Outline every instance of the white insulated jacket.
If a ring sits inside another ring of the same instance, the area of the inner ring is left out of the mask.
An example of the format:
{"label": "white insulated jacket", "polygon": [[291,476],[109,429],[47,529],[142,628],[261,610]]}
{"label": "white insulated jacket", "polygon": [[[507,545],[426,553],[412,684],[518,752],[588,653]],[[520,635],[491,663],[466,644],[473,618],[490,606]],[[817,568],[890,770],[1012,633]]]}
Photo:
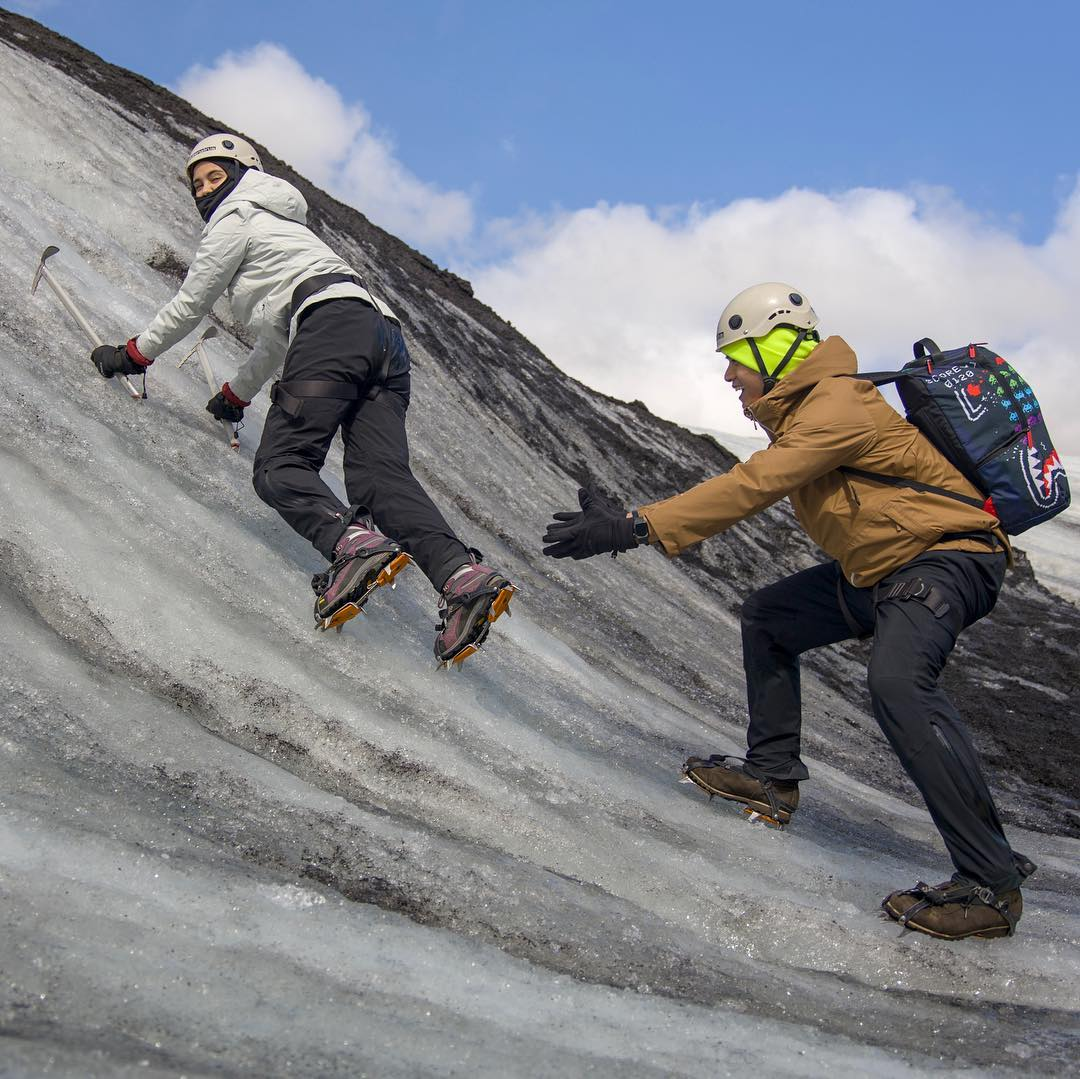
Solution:
{"label": "white insulated jacket", "polygon": [[[290,298],[297,285],[310,277],[332,273],[353,274],[357,273],[306,227],[307,204],[302,194],[286,181],[250,168],[208,221],[181,289],[137,338],[136,346],[143,355],[153,360],[193,331],[221,295],[226,292],[235,318],[257,333],[256,345],[229,384],[235,395],[249,401],[282,364],[296,324],[289,319]],[[330,286],[305,300],[296,314],[313,303],[341,297],[357,297],[380,309],[386,317],[399,321],[389,308],[355,283],[347,282]]]}

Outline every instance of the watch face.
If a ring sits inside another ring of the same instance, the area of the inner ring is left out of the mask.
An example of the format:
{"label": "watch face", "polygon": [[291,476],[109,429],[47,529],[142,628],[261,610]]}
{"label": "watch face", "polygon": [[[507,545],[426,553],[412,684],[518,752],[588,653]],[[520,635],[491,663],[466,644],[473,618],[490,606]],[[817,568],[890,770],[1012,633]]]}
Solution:
{"label": "watch face", "polygon": [[635,537],[639,540],[647,540],[649,533],[649,526],[646,520],[635,513],[633,520],[633,529]]}

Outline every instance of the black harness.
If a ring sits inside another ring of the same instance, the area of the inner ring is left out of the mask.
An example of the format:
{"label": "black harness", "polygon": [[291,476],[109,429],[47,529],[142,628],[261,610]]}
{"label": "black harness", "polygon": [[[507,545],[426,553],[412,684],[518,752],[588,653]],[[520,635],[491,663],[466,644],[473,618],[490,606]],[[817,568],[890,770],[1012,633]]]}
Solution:
{"label": "black harness", "polygon": [[291,296],[289,316],[291,321],[303,303],[313,295],[333,285],[343,283],[352,283],[367,291],[365,283],[359,275],[340,273],[329,273],[306,278],[295,287]]}
{"label": "black harness", "polygon": [[[373,375],[363,385],[351,382],[324,380],[278,380],[271,386],[270,399],[288,415],[295,418],[302,414],[305,399],[314,398],[345,400],[374,400],[385,385],[390,359],[390,332],[386,318],[377,304],[372,303],[383,324],[383,349]],[[289,315],[291,321],[309,298],[335,284],[351,283],[367,290],[365,283],[357,274],[329,273],[308,278],[298,284],[291,295]],[[301,313],[300,323],[315,305]]]}
{"label": "black harness", "polygon": [[[886,587],[880,582],[874,586],[872,598],[874,610],[881,603],[889,601],[907,601],[914,600],[923,604],[934,614],[935,618],[942,618],[950,609],[950,605],[935,584],[929,584],[918,576],[894,582]],[[839,609],[848,627],[856,639],[863,640],[872,637],[874,633],[874,628],[867,629],[856,619],[844,595],[844,580],[842,576],[837,577],[837,596]]]}

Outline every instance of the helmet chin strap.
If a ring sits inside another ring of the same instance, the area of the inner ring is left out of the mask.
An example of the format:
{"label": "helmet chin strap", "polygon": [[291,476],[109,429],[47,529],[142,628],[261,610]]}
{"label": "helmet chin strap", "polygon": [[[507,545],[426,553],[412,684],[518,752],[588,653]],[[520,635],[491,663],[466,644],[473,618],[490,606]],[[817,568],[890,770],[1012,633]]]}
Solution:
{"label": "helmet chin strap", "polygon": [[763,392],[767,394],[774,388],[780,376],[781,371],[785,368],[805,339],[813,332],[805,329],[799,329],[795,338],[782,359],[773,372],[770,374],[762,357],[755,338],[751,337],[747,339],[763,380]]}

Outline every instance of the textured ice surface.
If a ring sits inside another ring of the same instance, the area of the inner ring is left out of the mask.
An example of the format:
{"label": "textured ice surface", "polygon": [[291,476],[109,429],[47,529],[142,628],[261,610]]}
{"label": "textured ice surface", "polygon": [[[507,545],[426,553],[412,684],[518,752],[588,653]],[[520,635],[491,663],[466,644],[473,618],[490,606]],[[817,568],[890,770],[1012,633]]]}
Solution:
{"label": "textured ice surface", "polygon": [[[239,456],[228,453],[203,407],[207,394],[199,371],[175,368],[183,347],[154,364],[148,402],[133,403],[91,371],[81,336],[45,288],[27,294],[39,250],[55,241],[63,251],[51,264],[109,342],[137,333],[176,285],[145,264],[159,243],[187,256],[199,233],[172,139],[67,77],[0,44],[0,613],[0,1073],[15,1075],[370,1074],[857,1075],[1063,1073],[1075,1067],[1080,978],[1077,840],[1012,831],[1016,845],[1038,861],[1019,937],[1004,942],[948,945],[901,933],[876,912],[881,896],[895,886],[948,875],[946,858],[926,813],[813,760],[813,793],[786,834],[755,827],[674,780],[685,753],[741,746],[741,665],[732,613],[654,553],[566,568],[537,557],[535,535],[571,484],[460,386],[439,357],[417,342],[413,462],[461,532],[523,585],[513,619],[498,622],[489,654],[452,677],[433,671],[434,594],[415,568],[339,636],[311,633],[309,577],[319,558],[252,494],[249,472],[267,402],[249,408]],[[807,701],[857,738],[858,709],[810,676]],[[714,673],[728,689],[697,696],[667,680],[675,662]],[[416,323],[454,321],[464,343],[488,332],[436,296]],[[233,372],[243,349],[225,334],[208,347],[221,378]],[[617,409],[597,403],[598,418],[620,423]]]}

